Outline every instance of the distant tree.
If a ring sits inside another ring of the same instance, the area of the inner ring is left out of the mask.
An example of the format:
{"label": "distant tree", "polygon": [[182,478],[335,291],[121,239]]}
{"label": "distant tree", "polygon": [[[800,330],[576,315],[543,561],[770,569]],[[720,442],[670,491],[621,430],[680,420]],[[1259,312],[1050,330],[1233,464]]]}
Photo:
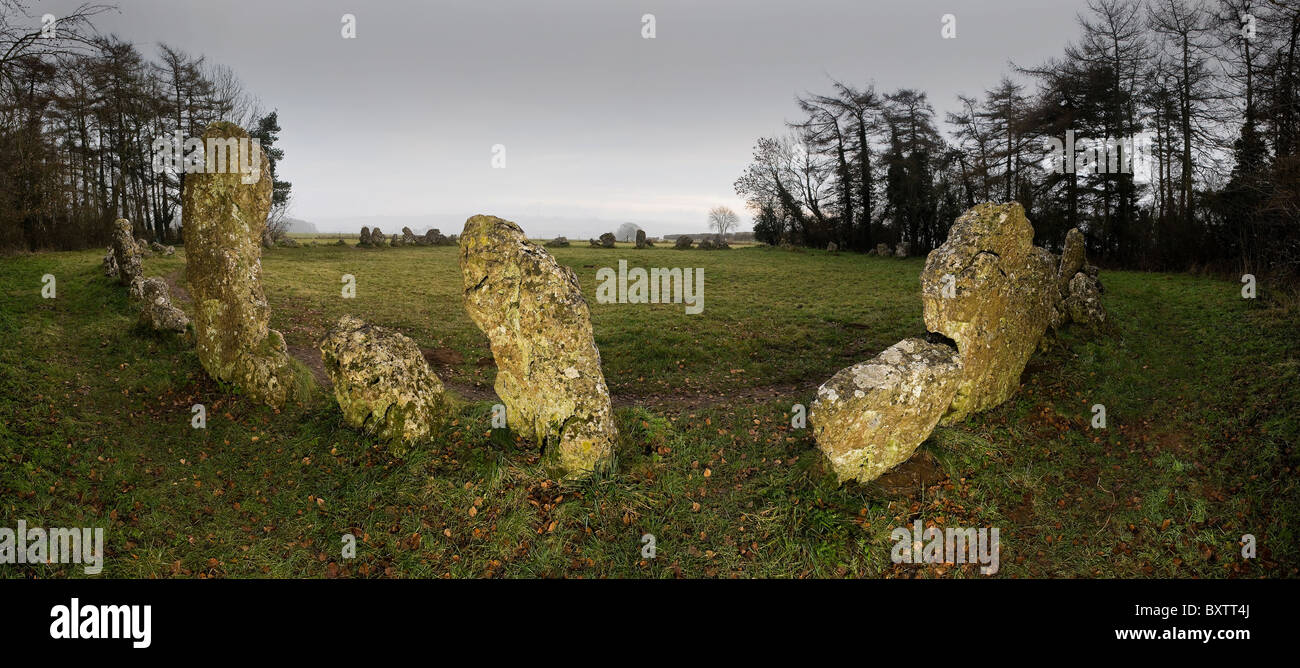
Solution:
{"label": "distant tree", "polygon": [[265,234],[272,240],[280,239],[287,232],[287,212],[290,200],[291,183],[276,178],[278,162],[284,158],[284,150],[275,146],[281,128],[278,123],[278,111],[272,111],[256,121],[253,130],[249,133],[252,138],[259,140],[262,151],[267,157],[273,186],[272,205],[268,216]]}
{"label": "distant tree", "polygon": [[709,222],[710,228],[716,231],[721,239],[725,239],[728,232],[736,228],[739,222],[739,218],[735,212],[729,208],[724,206],[719,206],[709,211]]}
{"label": "distant tree", "polygon": [[642,228],[633,223],[628,222],[620,225],[615,232],[616,240],[624,242],[633,242],[636,238],[636,232]]}

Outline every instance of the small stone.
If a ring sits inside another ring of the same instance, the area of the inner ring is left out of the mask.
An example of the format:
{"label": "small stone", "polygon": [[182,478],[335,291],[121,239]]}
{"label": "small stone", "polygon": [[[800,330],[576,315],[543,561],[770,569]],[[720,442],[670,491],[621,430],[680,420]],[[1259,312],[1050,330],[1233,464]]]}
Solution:
{"label": "small stone", "polygon": [[449,415],[451,406],[442,383],[412,340],[398,332],[381,327],[368,325],[353,316],[343,315],[319,343],[324,368],[333,383],[334,394],[347,424],[384,440],[393,454],[401,456],[410,444],[426,439],[437,424]]}
{"label": "small stone", "polygon": [[870,360],[841,370],[819,388],[809,413],[809,419],[818,448],[828,459],[839,481],[852,480],[868,482],[908,459],[933,430],[956,393],[961,377],[961,361],[957,351],[947,345],[912,338],[901,341]]}

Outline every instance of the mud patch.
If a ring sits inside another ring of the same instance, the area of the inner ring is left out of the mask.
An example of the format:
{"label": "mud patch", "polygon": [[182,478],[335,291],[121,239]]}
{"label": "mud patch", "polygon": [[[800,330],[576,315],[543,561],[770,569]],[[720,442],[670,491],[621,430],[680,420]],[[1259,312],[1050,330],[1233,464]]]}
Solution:
{"label": "mud patch", "polygon": [[421,347],[420,350],[427,362],[432,366],[438,366],[451,367],[462,363],[464,358],[462,354],[450,348],[443,347],[434,349],[434,348]]}
{"label": "mud patch", "polygon": [[881,493],[891,496],[913,496],[918,494],[924,489],[945,479],[946,475],[935,458],[927,451],[922,450],[909,459],[880,477],[872,483]]}
{"label": "mud patch", "polygon": [[288,349],[289,354],[295,359],[303,363],[308,368],[319,385],[326,390],[332,389],[332,382],[324,369],[322,356],[318,348],[311,347],[290,345]]}

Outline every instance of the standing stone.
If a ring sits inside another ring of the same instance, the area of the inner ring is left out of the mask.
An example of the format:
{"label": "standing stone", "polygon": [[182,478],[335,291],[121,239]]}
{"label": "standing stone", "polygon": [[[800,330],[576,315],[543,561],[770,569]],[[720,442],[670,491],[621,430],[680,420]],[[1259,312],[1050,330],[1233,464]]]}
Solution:
{"label": "standing stone", "polygon": [[142,280],[141,255],[132,234],[132,225],[127,219],[117,219],[114,223],[112,238],[114,259],[117,270],[117,279],[121,285],[132,287],[132,291],[137,292],[139,287],[134,285]]}
{"label": "standing stone", "polygon": [[189,319],[182,310],[172,305],[168,288],[166,282],[161,278],[155,276],[142,281],[141,293],[142,297],[140,308],[140,319],[142,323],[156,331],[169,331],[181,333],[185,332],[189,324]]}
{"label": "standing stone", "polygon": [[380,228],[376,227],[371,230],[371,243],[373,247],[383,247],[388,245],[387,238],[382,232]]}
{"label": "standing stone", "polygon": [[1100,329],[1106,324],[1107,318],[1106,312],[1100,301],[1100,283],[1093,277],[1084,272],[1080,271],[1070,280],[1064,299],[1064,310],[1070,321],[1090,328],[1095,331]]}
{"label": "standing stone", "polygon": [[635,244],[636,249],[643,249],[647,247],[646,236],[644,230],[639,229],[636,231]]}
{"label": "standing stone", "polygon": [[901,258],[910,257],[911,242],[901,241],[897,246],[895,252],[895,256]]}
{"label": "standing stone", "polygon": [[417,239],[412,230],[408,227],[402,227],[402,237],[404,245],[416,245]]}
{"label": "standing stone", "polygon": [[439,229],[433,228],[426,231],[424,238],[427,244],[436,246],[443,245],[449,245],[450,239],[442,234]]}
{"label": "standing stone", "polygon": [[828,243],[826,250],[829,252],[838,252],[838,245],[833,241]]}
{"label": "standing stone", "polygon": [[961,362],[956,350],[947,345],[928,342],[917,337],[898,342],[871,360],[841,370],[819,388],[808,415],[817,446],[827,457],[840,482],[851,479],[867,483],[909,458],[929,435],[953,399],[961,379]]}
{"label": "standing stone", "polygon": [[360,236],[358,246],[363,247],[369,247],[372,245],[371,236],[371,229],[367,226],[363,226],[360,232]]}
{"label": "standing stone", "polygon": [[883,243],[878,243],[876,247],[876,254],[881,257],[887,257],[891,255],[890,249],[888,245]]}
{"label": "standing stone", "polygon": [[[272,195],[272,179],[266,156],[260,150],[252,159],[261,160],[256,182],[245,184],[235,154],[220,174],[214,168],[186,176],[183,192],[183,215],[187,246],[187,277],[195,308],[196,347],[200,361],[214,379],[233,383],[253,398],[276,408],[303,394],[298,369],[291,363],[282,334],[268,327],[270,310],[261,286],[261,242]],[[243,129],[226,121],[211,124],[203,134],[204,147],[223,140],[245,140],[249,137]],[[249,150],[252,144],[240,142]]]}
{"label": "standing stone", "polygon": [[[946,242],[929,254],[921,277],[924,320],[928,330],[942,334],[955,342],[963,364],[962,380],[942,424],[949,424],[1002,403],[1016,391],[1024,368],[1049,323],[1054,303],[1060,298],[1055,283],[1056,266],[1052,253],[1032,245],[1034,232],[1019,203],[999,204],[985,203],[968,210],[953,224]],[[953,296],[945,296],[945,288],[951,289]]]}
{"label": "standing stone", "polygon": [[602,247],[607,248],[614,248],[616,239],[614,234],[606,232],[600,235],[599,239]]}
{"label": "standing stone", "polygon": [[387,441],[390,452],[400,457],[410,444],[425,439],[449,411],[450,405],[441,382],[412,340],[398,332],[376,326],[371,326],[350,315],[343,315],[319,343],[324,368],[333,383],[335,397],[347,423]]}
{"label": "standing stone", "polygon": [[509,427],[531,437],[571,476],[578,476],[610,464],[617,436],[609,394],[601,368],[601,359],[593,337],[588,307],[573,270],[557,263],[543,248],[527,240],[519,225],[492,216],[478,215],[467,219],[460,241],[460,264],[464,282],[467,312],[478,327],[488,336],[498,370],[494,388],[506,407]]}
{"label": "standing stone", "polygon": [[115,257],[113,245],[106,248],[106,253],[102,261],[103,269],[106,277],[115,280],[118,278],[118,268]]}
{"label": "standing stone", "polygon": [[1084,238],[1079,228],[1071,228],[1067,233],[1065,242],[1062,252],[1057,277],[1058,287],[1064,295],[1068,290],[1068,286],[1074,275],[1082,270],[1086,262],[1086,256]]}

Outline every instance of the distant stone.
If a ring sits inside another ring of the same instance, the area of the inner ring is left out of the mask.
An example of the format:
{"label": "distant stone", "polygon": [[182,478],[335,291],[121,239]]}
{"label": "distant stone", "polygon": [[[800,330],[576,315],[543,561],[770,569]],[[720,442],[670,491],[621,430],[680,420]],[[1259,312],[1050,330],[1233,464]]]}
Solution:
{"label": "distant stone", "polygon": [[507,421],[512,430],[529,436],[542,446],[543,453],[572,476],[579,476],[611,464],[617,436],[608,390],[601,369],[601,358],[593,337],[588,307],[573,270],[558,263],[541,247],[529,241],[517,224],[491,216],[477,215],[468,219],[461,237],[460,258],[467,310],[472,320],[487,335],[497,367],[495,390],[507,408]]}
{"label": "distant stone", "polygon": [[718,236],[713,243],[713,248],[716,250],[730,250],[731,247],[724,237]]}
{"label": "distant stone", "polygon": [[143,279],[142,272],[142,259],[136,242],[132,235],[132,225],[127,219],[117,219],[114,223],[112,238],[112,244],[117,279],[120,284],[129,287],[133,284]]}
{"label": "distant stone", "polygon": [[1056,266],[1052,254],[1031,244],[1034,232],[1019,203],[981,204],[968,210],[952,224],[947,241],[929,254],[921,277],[924,320],[928,331],[940,333],[956,343],[963,365],[962,379],[942,424],[949,424],[1002,403],[1018,389],[1020,376],[1050,322],[1053,305],[1060,299],[1055,282]]}
{"label": "distant stone", "polygon": [[568,247],[571,245],[565,236],[559,236],[545,244],[546,247],[551,248],[563,248]]}
{"label": "distant stone", "polygon": [[402,456],[411,444],[426,439],[437,424],[449,415],[450,404],[441,381],[433,371],[414,341],[396,331],[369,325],[350,315],[343,315],[319,342],[324,370],[333,383],[334,394],[347,424],[382,439],[394,455]]}
{"label": "distant stone", "polygon": [[155,241],[150,243],[150,249],[156,254],[167,256],[171,256],[174,255],[175,250],[173,246],[165,245]]}
{"label": "distant stone", "polygon": [[1071,228],[1067,233],[1065,242],[1062,252],[1057,276],[1058,288],[1063,294],[1068,292],[1068,286],[1074,275],[1082,270],[1086,262],[1086,254],[1083,233],[1077,228]]}
{"label": "distant stone", "polygon": [[[201,364],[214,379],[234,384],[251,397],[277,409],[305,394],[304,377],[288,356],[283,335],[268,327],[270,312],[261,283],[261,243],[272,196],[272,181],[265,153],[255,151],[261,167],[257,174],[243,174],[234,159],[222,169],[188,174],[184,183],[182,208],[187,248],[187,277],[194,304],[196,347]],[[224,121],[210,124],[203,135],[204,146],[227,140],[247,140],[248,135],[241,127]],[[252,183],[242,182],[257,177]]]}
{"label": "distant stone", "polygon": [[676,249],[688,249],[692,247],[693,241],[691,237],[687,236],[678,236],[673,247]]}
{"label": "distant stone", "polygon": [[901,258],[909,257],[911,248],[911,242],[901,241],[897,246],[895,250],[895,256]]}
{"label": "distant stone", "polygon": [[835,252],[839,250],[837,244],[833,241],[828,242],[826,250],[829,252]]}
{"label": "distant stone", "polygon": [[298,241],[285,235],[276,241],[276,245],[280,247],[291,248],[297,248],[301,246]]}
{"label": "distant stone", "polygon": [[597,248],[602,247],[601,242],[598,240],[593,238],[589,238],[589,243],[590,247]]}
{"label": "distant stone", "polygon": [[190,322],[188,316],[181,310],[172,305],[168,286],[162,278],[152,277],[141,281],[140,319],[143,324],[156,331],[185,332]]}
{"label": "distant stone", "polygon": [[899,342],[872,359],[841,370],[819,388],[808,415],[818,447],[826,456],[839,481],[852,480],[868,482],[908,459],[933,430],[958,390],[962,367],[958,352],[947,345],[928,342],[917,337]]}
{"label": "distant stone", "polygon": [[875,251],[878,256],[885,257],[892,255],[890,248],[887,244],[882,243],[878,243]]}
{"label": "distant stone", "polygon": [[113,247],[109,246],[102,261],[102,266],[106,277],[115,280],[118,278],[118,268]]}
{"label": "distant stone", "polygon": [[700,241],[697,247],[701,250],[714,250],[716,247],[715,243],[712,239],[705,238]]}
{"label": "distant stone", "polygon": [[605,248],[614,248],[616,240],[615,235],[607,232],[600,235],[599,239],[600,241],[600,245]]}

